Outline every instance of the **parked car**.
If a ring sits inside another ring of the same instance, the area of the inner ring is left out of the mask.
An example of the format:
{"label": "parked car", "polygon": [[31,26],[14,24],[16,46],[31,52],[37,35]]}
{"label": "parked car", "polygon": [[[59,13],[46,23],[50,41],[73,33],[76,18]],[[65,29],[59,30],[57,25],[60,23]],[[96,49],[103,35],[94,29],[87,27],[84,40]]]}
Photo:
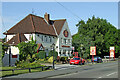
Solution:
{"label": "parked car", "polygon": [[102,58],[97,56],[95,57],[93,58],[95,59],[91,59],[91,62],[95,62],[100,63],[102,62]]}
{"label": "parked car", "polygon": [[70,65],[73,64],[79,64],[77,65],[83,64],[84,66],[85,62],[85,59],[78,57],[74,57],[74,58],[70,60]]}

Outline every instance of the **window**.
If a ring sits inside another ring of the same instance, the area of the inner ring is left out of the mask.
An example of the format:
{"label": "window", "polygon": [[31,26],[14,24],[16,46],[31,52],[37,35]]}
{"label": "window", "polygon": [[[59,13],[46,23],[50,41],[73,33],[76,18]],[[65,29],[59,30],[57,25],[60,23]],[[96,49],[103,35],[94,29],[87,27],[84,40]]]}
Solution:
{"label": "window", "polygon": [[50,41],[51,43],[52,41],[52,40],[50,36],[49,35]]}
{"label": "window", "polygon": [[68,43],[71,44],[71,40],[69,39],[68,38]]}
{"label": "window", "polygon": [[61,43],[63,43],[63,39],[61,37]]}
{"label": "window", "polygon": [[41,36],[42,42],[43,40],[43,36]]}
{"label": "window", "polygon": [[30,33],[29,38],[30,41],[32,37],[32,36]]}
{"label": "window", "polygon": [[39,34],[36,35],[39,37]]}
{"label": "window", "polygon": [[66,44],[66,39],[64,39],[64,43]]}
{"label": "window", "polygon": [[45,36],[45,40],[47,43],[47,36]]}

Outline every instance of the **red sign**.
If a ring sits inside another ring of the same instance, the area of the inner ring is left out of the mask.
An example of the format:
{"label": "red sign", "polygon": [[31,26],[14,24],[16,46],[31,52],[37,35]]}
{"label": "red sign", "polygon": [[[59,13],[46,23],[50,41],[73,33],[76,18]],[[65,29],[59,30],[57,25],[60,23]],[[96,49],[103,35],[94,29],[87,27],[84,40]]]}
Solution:
{"label": "red sign", "polygon": [[12,58],[17,58],[17,55],[12,55]]}
{"label": "red sign", "polygon": [[115,55],[115,47],[110,47],[110,57],[114,57]]}
{"label": "red sign", "polygon": [[90,49],[90,55],[96,55],[96,46],[91,46]]}
{"label": "red sign", "polygon": [[65,37],[68,37],[68,31],[66,30],[65,29],[63,33]]}
{"label": "red sign", "polygon": [[63,46],[61,47],[71,47],[69,46],[61,45]]}
{"label": "red sign", "polygon": [[78,57],[78,52],[73,52],[74,57]]}

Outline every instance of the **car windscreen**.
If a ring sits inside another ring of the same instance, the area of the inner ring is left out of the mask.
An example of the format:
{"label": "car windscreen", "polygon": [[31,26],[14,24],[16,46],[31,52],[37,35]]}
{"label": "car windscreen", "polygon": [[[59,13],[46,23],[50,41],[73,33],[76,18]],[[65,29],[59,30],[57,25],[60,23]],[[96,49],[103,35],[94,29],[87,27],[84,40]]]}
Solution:
{"label": "car windscreen", "polygon": [[73,60],[80,60],[80,58],[73,58]]}

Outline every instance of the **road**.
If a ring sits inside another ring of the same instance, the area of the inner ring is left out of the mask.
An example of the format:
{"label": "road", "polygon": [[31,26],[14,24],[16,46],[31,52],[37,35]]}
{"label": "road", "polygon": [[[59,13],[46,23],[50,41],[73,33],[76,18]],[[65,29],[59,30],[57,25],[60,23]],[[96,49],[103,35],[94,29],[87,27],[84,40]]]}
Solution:
{"label": "road", "polygon": [[74,73],[63,75],[62,75],[51,77],[48,78],[93,78],[97,79],[104,78],[118,78],[118,62],[113,62],[111,63],[106,63],[93,65],[89,66],[85,66],[83,67],[77,68],[76,72]]}
{"label": "road", "polygon": [[[6,77],[2,80],[6,79],[4,80],[8,79],[9,80],[9,78],[13,78],[11,79],[13,80],[14,77],[15,79],[16,80],[16,78],[20,78],[18,79],[20,80],[21,77],[22,79],[23,80],[23,78],[31,80],[40,80],[38,79],[42,80],[41,79],[45,80],[43,79],[54,80],[52,79],[56,80],[57,77],[57,79],[60,78],[64,78],[69,79],[78,78],[76,79],[83,78],[89,78],[86,80],[92,80],[90,79],[94,80],[101,79],[105,78],[105,79],[108,78],[110,78],[106,80],[109,80],[117,80],[115,79],[111,79],[114,78],[118,78],[118,61],[114,61],[116,62],[102,63],[98,64],[94,64],[82,65],[83,66],[79,65],[73,65],[65,64],[62,66],[60,65],[55,67],[57,67],[57,70],[49,71],[40,72],[30,73],[23,74],[7,77]],[[65,65],[67,66],[64,66]]]}

